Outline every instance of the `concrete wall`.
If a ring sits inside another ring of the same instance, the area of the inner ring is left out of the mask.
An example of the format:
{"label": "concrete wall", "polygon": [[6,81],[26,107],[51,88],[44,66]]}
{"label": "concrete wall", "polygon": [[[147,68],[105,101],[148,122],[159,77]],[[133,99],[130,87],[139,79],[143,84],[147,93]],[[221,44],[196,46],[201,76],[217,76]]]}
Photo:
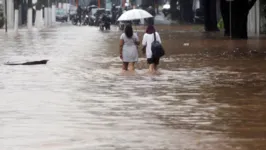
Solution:
{"label": "concrete wall", "polygon": [[259,35],[260,33],[260,0],[257,0],[256,4],[253,7],[250,11],[248,17],[248,34],[251,35]]}

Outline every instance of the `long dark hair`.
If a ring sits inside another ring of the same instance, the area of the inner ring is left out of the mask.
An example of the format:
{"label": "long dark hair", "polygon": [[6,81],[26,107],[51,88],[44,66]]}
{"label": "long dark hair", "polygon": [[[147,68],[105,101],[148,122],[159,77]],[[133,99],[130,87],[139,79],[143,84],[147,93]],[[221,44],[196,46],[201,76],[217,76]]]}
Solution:
{"label": "long dark hair", "polygon": [[152,34],[156,32],[156,31],[153,25],[149,25],[146,30],[147,35],[148,34]]}
{"label": "long dark hair", "polygon": [[127,26],[126,24],[125,30],[126,31],[124,31],[127,37],[130,38],[133,36],[133,29],[131,25],[129,23]]}

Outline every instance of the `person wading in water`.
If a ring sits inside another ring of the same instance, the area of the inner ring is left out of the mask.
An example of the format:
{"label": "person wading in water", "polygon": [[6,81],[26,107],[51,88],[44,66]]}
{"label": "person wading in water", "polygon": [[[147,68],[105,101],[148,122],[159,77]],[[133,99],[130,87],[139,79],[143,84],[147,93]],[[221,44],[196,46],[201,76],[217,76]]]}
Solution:
{"label": "person wading in water", "polygon": [[161,40],[159,33],[157,32],[156,31],[153,25],[149,25],[147,28],[146,32],[143,36],[142,44],[143,48],[143,53],[146,54],[147,62],[149,65],[149,73],[156,73],[159,64],[160,58],[154,58],[152,54],[152,44],[156,37],[156,41],[159,41],[157,42],[162,43]]}
{"label": "person wading in water", "polygon": [[123,71],[129,71],[127,70],[134,71],[135,69],[135,64],[138,60],[138,49],[137,47],[140,43],[139,39],[136,33],[133,33],[133,29],[131,25],[127,24],[129,25],[126,25],[124,32],[121,36],[120,39],[120,51],[119,49],[120,56],[121,60],[122,58],[123,63],[122,67]]}

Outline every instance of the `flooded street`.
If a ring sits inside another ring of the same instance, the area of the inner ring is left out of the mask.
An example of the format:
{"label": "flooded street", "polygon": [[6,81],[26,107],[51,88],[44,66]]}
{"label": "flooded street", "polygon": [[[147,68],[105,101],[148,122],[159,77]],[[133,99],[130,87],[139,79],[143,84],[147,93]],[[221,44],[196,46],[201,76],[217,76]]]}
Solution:
{"label": "flooded street", "polygon": [[[68,25],[61,25],[54,28],[31,32],[21,30],[18,35],[11,33],[7,35],[0,31],[0,61],[1,65],[0,76],[0,140],[1,150],[159,150],[265,150],[266,144],[266,68],[263,51],[266,47],[265,40],[252,39],[248,41],[229,41],[218,35],[214,36],[189,29],[175,30],[170,26],[158,27],[167,54],[161,61],[160,68],[161,76],[150,76],[144,75],[148,67],[142,54],[137,67],[137,76],[121,76],[121,62],[118,52],[119,37],[121,33],[114,28],[109,32],[100,32],[96,27],[80,27]],[[9,62],[31,60],[40,60],[49,59],[48,65],[32,66],[7,66],[3,64]],[[144,28],[140,27],[139,36]]]}

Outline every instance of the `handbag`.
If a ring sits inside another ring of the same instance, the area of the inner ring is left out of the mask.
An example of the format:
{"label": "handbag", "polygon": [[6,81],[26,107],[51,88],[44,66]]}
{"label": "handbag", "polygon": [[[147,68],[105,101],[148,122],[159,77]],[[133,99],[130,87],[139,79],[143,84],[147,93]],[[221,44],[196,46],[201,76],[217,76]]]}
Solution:
{"label": "handbag", "polygon": [[154,58],[159,58],[165,55],[165,52],[160,42],[156,40],[156,35],[154,31],[154,41],[153,41],[151,46],[152,56]]}

